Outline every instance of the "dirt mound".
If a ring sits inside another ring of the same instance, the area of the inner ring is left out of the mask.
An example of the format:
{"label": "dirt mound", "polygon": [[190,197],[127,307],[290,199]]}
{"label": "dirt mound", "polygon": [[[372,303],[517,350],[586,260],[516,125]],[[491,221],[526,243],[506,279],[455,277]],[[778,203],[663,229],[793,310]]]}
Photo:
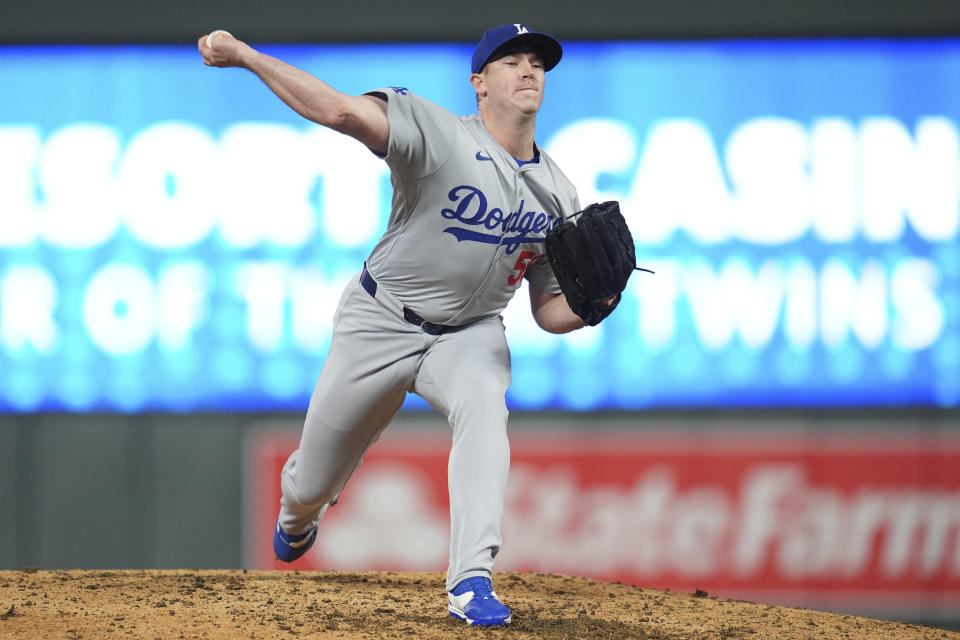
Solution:
{"label": "dirt mound", "polygon": [[495,587],[513,613],[513,624],[507,629],[469,629],[447,615],[441,573],[368,573],[239,571],[27,571],[0,571],[0,638],[137,638],[270,639],[305,636],[340,638],[463,638],[468,634],[509,638],[604,639],[816,639],[960,640],[960,633],[872,619],[711,598],[706,594],[678,594],[559,575],[497,573]]}

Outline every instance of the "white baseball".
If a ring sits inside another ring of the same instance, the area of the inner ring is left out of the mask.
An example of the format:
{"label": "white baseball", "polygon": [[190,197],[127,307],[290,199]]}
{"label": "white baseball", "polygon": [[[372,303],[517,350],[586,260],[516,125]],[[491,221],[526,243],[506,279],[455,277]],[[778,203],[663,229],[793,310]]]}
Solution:
{"label": "white baseball", "polygon": [[207,35],[206,40],[206,44],[208,48],[212,48],[212,44],[214,36],[218,34],[225,34],[232,37],[232,34],[224,30],[216,30]]}

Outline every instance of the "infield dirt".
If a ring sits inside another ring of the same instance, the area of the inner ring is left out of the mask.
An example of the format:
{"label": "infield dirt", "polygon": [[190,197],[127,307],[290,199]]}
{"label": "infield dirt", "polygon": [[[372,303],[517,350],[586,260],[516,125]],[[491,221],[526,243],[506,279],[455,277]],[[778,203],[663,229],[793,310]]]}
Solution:
{"label": "infield dirt", "polygon": [[746,639],[829,640],[833,639],[960,640],[960,633],[874,619],[713,598],[707,594],[672,593],[560,575],[497,573],[494,587],[513,613],[513,624],[506,628],[469,628],[447,615],[442,573],[357,573],[266,571],[39,571],[27,569],[20,571],[0,571],[0,638],[31,638],[100,639],[106,638],[263,639],[313,637],[355,639],[412,638],[437,639],[487,638],[522,639],[652,639],[665,640]]}

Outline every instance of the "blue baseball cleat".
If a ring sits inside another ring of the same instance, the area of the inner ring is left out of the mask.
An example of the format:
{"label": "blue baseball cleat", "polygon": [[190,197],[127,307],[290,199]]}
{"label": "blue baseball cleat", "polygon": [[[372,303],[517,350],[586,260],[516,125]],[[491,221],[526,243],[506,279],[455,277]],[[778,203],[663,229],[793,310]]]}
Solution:
{"label": "blue baseball cleat", "polygon": [[289,534],[282,530],[278,520],[274,535],[273,546],[276,557],[281,561],[289,563],[294,561],[301,557],[312,546],[316,539],[317,535],[317,529],[316,525],[306,532],[298,535]]}
{"label": "blue baseball cleat", "polygon": [[465,621],[472,626],[491,626],[506,625],[511,622],[510,610],[500,602],[492,588],[491,579],[480,576],[463,579],[449,594],[449,615]]}

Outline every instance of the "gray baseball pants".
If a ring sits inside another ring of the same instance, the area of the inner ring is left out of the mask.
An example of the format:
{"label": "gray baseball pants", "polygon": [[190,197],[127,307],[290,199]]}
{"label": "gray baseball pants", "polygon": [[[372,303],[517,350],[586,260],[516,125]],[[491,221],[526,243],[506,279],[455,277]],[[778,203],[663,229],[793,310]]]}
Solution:
{"label": "gray baseball pants", "polygon": [[282,495],[279,524],[287,533],[301,534],[318,522],[328,504],[340,494],[367,450],[398,413],[407,392],[414,392],[447,417],[453,433],[448,469],[451,528],[450,557],[446,584],[448,591],[466,577],[492,575],[493,561],[501,546],[500,524],[510,459],[505,394],[511,380],[509,351],[499,316],[478,321],[462,329],[435,336],[404,320],[400,302],[379,286],[375,300],[359,283],[359,275],[345,289],[335,315],[331,345],[309,405],[299,447],[287,460],[281,477]]}

